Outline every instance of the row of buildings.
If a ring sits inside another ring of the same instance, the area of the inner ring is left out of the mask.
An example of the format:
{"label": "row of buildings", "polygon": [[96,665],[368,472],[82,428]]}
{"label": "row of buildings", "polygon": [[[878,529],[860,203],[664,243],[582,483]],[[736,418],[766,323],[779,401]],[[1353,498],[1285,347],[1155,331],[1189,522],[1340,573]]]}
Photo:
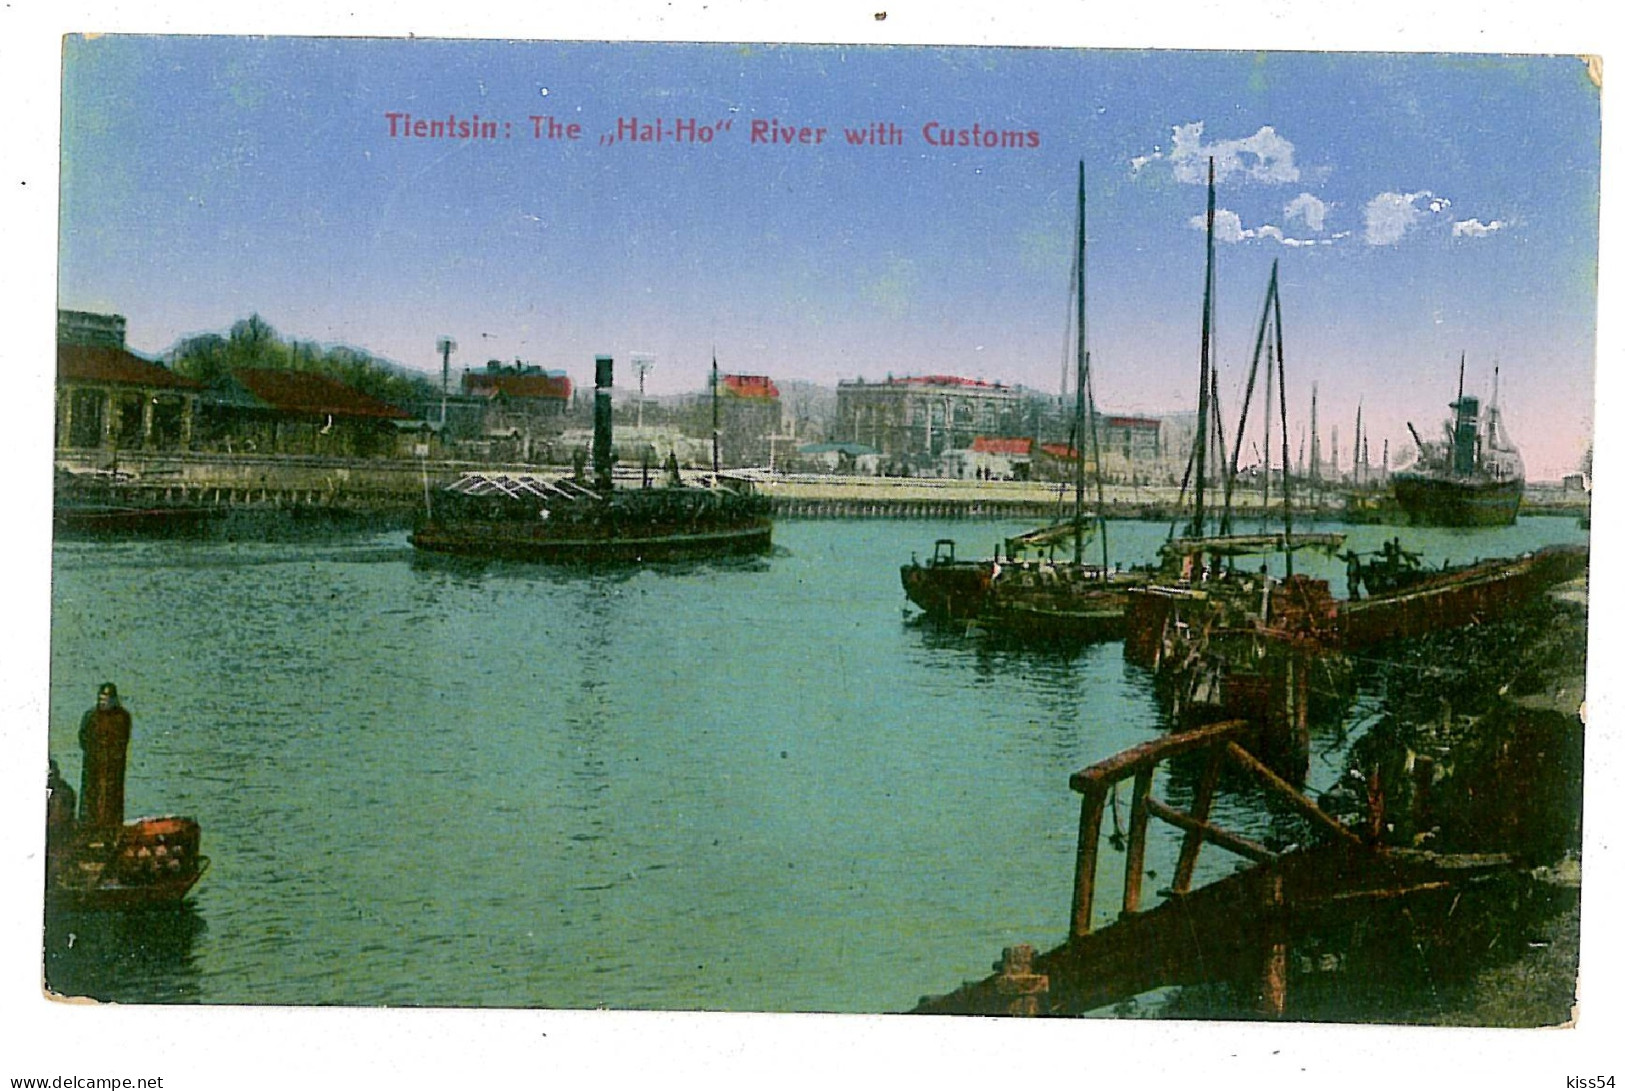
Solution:
{"label": "row of buildings", "polygon": [[[312,371],[235,367],[207,386],[128,350],[123,316],[61,310],[58,317],[56,441],[59,448],[108,451],[186,451],[374,457],[458,458],[481,461],[569,464],[591,444],[591,390],[578,390],[566,374],[523,363],[488,362],[411,405],[391,404]],[[790,471],[849,472],[976,479],[1065,479],[1076,473],[1076,443],[1070,406],[1052,394],[945,374],[839,382],[832,401],[804,391],[787,400],[771,377],[721,373],[717,390],[672,397],[616,399],[617,454],[622,463],[660,465],[673,453],[684,466],[709,466],[715,452],[727,467],[754,466]],[[1155,417],[1100,414],[1092,421],[1106,479],[1144,484],[1179,480],[1195,430],[1189,414]]]}
{"label": "row of buildings", "polygon": [[1091,453],[1099,443],[1101,470],[1110,481],[1156,483],[1181,472],[1191,444],[1178,416],[1169,419],[1096,413],[1091,436],[1074,437],[1074,408],[1056,396],[1002,384],[947,375],[887,377],[883,382],[843,381],[837,385],[836,438],[869,446],[890,471],[928,476],[1054,479],[1074,473],[1074,447]]}
{"label": "row of buildings", "polygon": [[[58,313],[55,442],[59,449],[102,452],[209,452],[347,457],[422,457],[567,464],[591,445],[591,391],[577,391],[568,376],[531,365],[495,362],[463,372],[457,389],[425,394],[412,405],[393,404],[313,371],[235,366],[207,385],[128,350],[125,317],[64,310]],[[723,374],[715,402],[706,394],[651,402],[641,399],[617,407],[617,448],[620,461],[662,463],[674,451],[686,466],[711,465],[714,443],[730,466],[754,466],[794,457],[795,436],[785,432],[779,389],[767,376]]]}
{"label": "row of buildings", "polygon": [[206,451],[323,454],[345,457],[383,457],[411,451],[432,429],[405,410],[318,374],[266,368],[238,368],[209,386],[127,350],[124,317],[63,310],[58,317],[55,442],[58,448],[107,451]]}

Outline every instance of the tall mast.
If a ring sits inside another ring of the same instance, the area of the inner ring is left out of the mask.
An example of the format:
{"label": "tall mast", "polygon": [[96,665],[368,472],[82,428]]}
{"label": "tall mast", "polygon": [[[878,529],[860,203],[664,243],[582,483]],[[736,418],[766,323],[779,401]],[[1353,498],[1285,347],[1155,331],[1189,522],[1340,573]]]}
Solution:
{"label": "tall mast", "polygon": [[[1270,411],[1272,404],[1274,369],[1274,348],[1272,343],[1267,345],[1265,366],[1266,386],[1264,401],[1263,479],[1262,490],[1262,517],[1268,519],[1268,513],[1272,456],[1270,449],[1270,443],[1272,432]],[[1272,266],[1272,283],[1274,282],[1278,263]]]}
{"label": "tall mast", "polygon": [[1290,468],[1288,459],[1287,400],[1284,367],[1284,338],[1282,329],[1280,295],[1278,290],[1274,297],[1275,353],[1278,371],[1278,390],[1280,397],[1280,417],[1281,421],[1283,486],[1282,493],[1286,575],[1290,577],[1293,573]]}
{"label": "tall mast", "polygon": [[1492,396],[1487,417],[1487,445],[1490,450],[1499,449],[1498,427],[1499,423],[1498,397],[1499,391],[1499,369],[1498,364],[1493,368]]}
{"label": "tall mast", "polygon": [[1361,457],[1363,433],[1363,402],[1357,404],[1357,409],[1353,459],[1353,468],[1354,485],[1358,488],[1361,482]]}
{"label": "tall mast", "polygon": [[1213,297],[1215,198],[1214,162],[1211,157],[1209,161],[1206,219],[1206,264],[1202,321],[1199,391],[1195,445],[1194,511],[1190,531],[1191,537],[1205,537],[1205,485],[1208,438],[1209,390],[1211,369],[1210,360]]}
{"label": "tall mast", "polygon": [[[1264,353],[1272,303],[1278,285],[1278,260],[1273,265],[1264,303],[1234,442],[1224,483],[1224,504],[1219,531],[1221,535],[1230,533],[1232,513],[1232,495],[1239,471],[1239,460],[1244,442],[1246,425],[1255,388],[1260,356]],[[1270,412],[1271,406],[1268,392],[1272,384],[1273,348],[1272,343],[1266,363],[1266,394],[1264,404],[1265,444],[1265,468],[1267,476]]]}
{"label": "tall mast", "polygon": [[1077,330],[1076,360],[1077,372],[1074,415],[1075,461],[1073,532],[1075,564],[1081,565],[1083,561],[1082,509],[1083,501],[1085,434],[1086,423],[1084,417],[1088,384],[1088,358],[1086,336],[1086,200],[1084,163],[1080,159],[1078,181],[1076,314]]}
{"label": "tall mast", "polygon": [[1312,490],[1318,484],[1320,473],[1320,450],[1318,428],[1318,383],[1312,383],[1311,403],[1309,460],[1308,475]]}
{"label": "tall mast", "polygon": [[1096,488],[1096,521],[1101,543],[1101,578],[1104,582],[1108,577],[1109,561],[1108,531],[1105,516],[1104,492],[1101,453],[1096,409],[1093,390],[1093,377],[1090,373],[1087,391],[1087,408],[1090,438],[1096,470],[1095,476]]}

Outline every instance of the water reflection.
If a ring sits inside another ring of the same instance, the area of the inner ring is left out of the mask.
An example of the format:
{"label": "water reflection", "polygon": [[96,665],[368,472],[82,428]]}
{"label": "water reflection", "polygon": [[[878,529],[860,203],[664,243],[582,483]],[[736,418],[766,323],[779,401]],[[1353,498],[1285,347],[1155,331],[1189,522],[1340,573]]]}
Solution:
{"label": "water reflection", "polygon": [[200,1000],[198,968],[193,945],[206,929],[205,920],[189,902],[180,906],[139,910],[51,911],[45,915],[44,973],[47,989],[56,995],[126,1003],[193,1002]]}

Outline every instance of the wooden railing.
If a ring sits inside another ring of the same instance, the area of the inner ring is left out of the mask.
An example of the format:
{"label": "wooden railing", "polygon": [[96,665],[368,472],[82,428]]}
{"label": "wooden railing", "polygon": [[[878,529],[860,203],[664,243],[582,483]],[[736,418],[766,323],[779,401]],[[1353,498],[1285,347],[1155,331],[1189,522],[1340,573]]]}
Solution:
{"label": "wooden railing", "polygon": [[[1082,795],[1070,934],[1074,939],[1090,933],[1099,857],[1099,841],[1106,804],[1115,784],[1133,777],[1123,890],[1122,915],[1140,912],[1148,821],[1154,816],[1186,832],[1170,891],[1175,896],[1188,893],[1202,846],[1206,841],[1255,862],[1273,862],[1278,855],[1261,844],[1211,824],[1208,818],[1225,760],[1235,762],[1329,836],[1360,844],[1362,838],[1329,815],[1241,746],[1251,728],[1244,720],[1228,721],[1154,740],[1118,754],[1072,775],[1070,786]],[[1202,750],[1207,760],[1188,813],[1150,796],[1156,768],[1164,760]]]}

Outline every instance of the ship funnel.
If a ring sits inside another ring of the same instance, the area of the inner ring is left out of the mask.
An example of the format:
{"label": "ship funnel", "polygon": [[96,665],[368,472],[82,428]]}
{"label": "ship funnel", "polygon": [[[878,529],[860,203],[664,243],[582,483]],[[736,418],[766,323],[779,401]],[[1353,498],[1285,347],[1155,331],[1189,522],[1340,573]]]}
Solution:
{"label": "ship funnel", "polygon": [[612,488],[612,449],[613,439],[611,390],[613,383],[613,358],[608,356],[596,356],[595,361],[595,380],[593,462],[596,485],[606,496]]}
{"label": "ship funnel", "polygon": [[1462,395],[1451,407],[1456,410],[1452,457],[1452,471],[1458,475],[1467,476],[1475,472],[1476,464],[1479,417],[1479,401],[1477,397]]}

